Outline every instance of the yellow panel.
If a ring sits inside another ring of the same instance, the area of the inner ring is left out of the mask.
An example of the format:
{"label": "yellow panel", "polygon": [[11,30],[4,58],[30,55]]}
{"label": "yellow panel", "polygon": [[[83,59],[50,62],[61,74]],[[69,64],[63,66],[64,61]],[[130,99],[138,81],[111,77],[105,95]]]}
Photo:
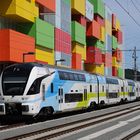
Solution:
{"label": "yellow panel", "polygon": [[0,1],[0,15],[10,17],[16,19],[20,21],[28,21],[33,22],[35,21],[35,17],[38,17],[39,15],[39,10],[37,6],[36,6],[34,1],[32,0],[33,1],[21,0],[7,0],[5,1]]}
{"label": "yellow panel", "polygon": [[111,22],[110,22],[107,20],[105,20],[105,25],[106,33],[108,33],[111,37],[112,35],[112,26]]}
{"label": "yellow panel", "polygon": [[101,41],[105,42],[105,29],[102,25],[101,30],[101,34],[100,39]]}
{"label": "yellow panel", "polygon": [[86,72],[87,71],[91,73],[94,73],[104,75],[104,64],[100,65],[86,64],[85,65]]}
{"label": "yellow panel", "polygon": [[116,29],[121,30],[120,27],[120,22],[117,18],[116,20]]}
{"label": "yellow panel", "polygon": [[73,42],[72,45],[72,53],[76,53],[81,54],[82,58],[82,60],[86,60],[86,46],[84,46],[78,43]]}
{"label": "yellow panel", "polygon": [[82,59],[85,60],[86,60],[86,46],[84,46],[84,50],[82,55]]}
{"label": "yellow panel", "polygon": [[72,12],[77,12],[85,16],[85,12],[86,6],[85,8],[86,5],[85,0],[71,0],[71,4]]}
{"label": "yellow panel", "polygon": [[54,51],[50,49],[46,49],[46,47],[44,50],[40,49],[37,48],[36,51],[36,60],[44,62],[46,62],[51,65],[54,65]]}
{"label": "yellow panel", "polygon": [[117,58],[116,57],[112,57],[112,66],[119,68],[117,67],[119,67],[119,63],[117,62]]}

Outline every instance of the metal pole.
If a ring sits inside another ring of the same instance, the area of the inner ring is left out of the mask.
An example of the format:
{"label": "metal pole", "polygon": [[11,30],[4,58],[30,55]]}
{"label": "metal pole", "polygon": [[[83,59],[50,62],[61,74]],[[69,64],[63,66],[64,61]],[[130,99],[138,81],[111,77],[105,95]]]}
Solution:
{"label": "metal pole", "polygon": [[137,81],[137,58],[138,58],[136,54],[136,47],[134,47],[134,50],[132,58],[134,58],[134,80]]}

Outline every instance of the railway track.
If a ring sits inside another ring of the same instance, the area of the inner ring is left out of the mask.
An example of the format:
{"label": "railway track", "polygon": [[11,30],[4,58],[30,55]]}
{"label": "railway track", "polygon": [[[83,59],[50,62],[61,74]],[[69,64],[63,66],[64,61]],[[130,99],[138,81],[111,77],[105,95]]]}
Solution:
{"label": "railway track", "polygon": [[[138,134],[138,138],[140,134],[140,127],[139,129],[129,134],[120,140],[134,140],[135,139],[136,140],[135,136],[136,138]],[[139,139],[140,139],[140,138],[139,138]]]}
{"label": "railway track", "polygon": [[15,124],[3,126],[0,126],[0,131],[6,130],[14,128],[17,128],[25,125],[25,123],[19,123]]}
{"label": "railway track", "polygon": [[[16,134],[12,136],[6,137],[5,139],[11,140],[15,140],[20,139],[25,140],[29,139],[32,140],[39,139],[37,140],[51,139],[56,138],[62,135],[70,134],[71,132],[78,131],[84,128],[89,127],[102,122],[105,122],[112,119],[117,118],[118,118],[125,115],[130,114],[139,110],[140,108],[140,103],[137,103],[137,105],[134,105],[135,103],[131,106],[131,104],[128,108],[128,105],[124,105],[123,104],[124,108],[118,107],[113,107],[111,112],[111,108],[103,110],[99,111],[101,113],[97,113],[97,111],[93,112],[93,114],[91,113],[85,115],[87,115],[84,120],[84,117],[81,116],[85,114],[69,117],[63,118],[56,120],[49,121],[44,123],[35,124],[27,126],[20,127],[20,132],[22,131],[22,133],[19,133],[17,131],[17,136]],[[1,136],[5,135],[3,130],[3,133],[0,133]],[[14,129],[13,133],[16,132],[16,129]],[[8,133],[6,130],[5,133]],[[106,113],[106,114],[104,113],[105,111]],[[96,112],[96,116],[95,114]],[[42,125],[42,129],[41,127]],[[24,130],[24,134],[23,132]],[[94,117],[91,117],[92,116]],[[12,132],[12,129],[11,130]]]}

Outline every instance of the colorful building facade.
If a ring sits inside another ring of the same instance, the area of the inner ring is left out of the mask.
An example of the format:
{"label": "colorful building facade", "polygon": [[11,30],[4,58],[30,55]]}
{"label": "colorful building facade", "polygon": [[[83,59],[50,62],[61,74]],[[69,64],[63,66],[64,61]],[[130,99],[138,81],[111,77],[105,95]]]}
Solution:
{"label": "colorful building facade", "polygon": [[123,40],[123,36],[122,31],[120,26],[120,22],[116,15],[104,4],[102,0],[8,0],[0,2],[0,68],[1,70],[6,66],[13,63],[26,62],[37,62],[47,64],[54,65],[81,70],[85,70],[89,72],[109,76],[117,76],[123,78],[124,76],[124,71],[122,66],[123,58],[122,48]]}

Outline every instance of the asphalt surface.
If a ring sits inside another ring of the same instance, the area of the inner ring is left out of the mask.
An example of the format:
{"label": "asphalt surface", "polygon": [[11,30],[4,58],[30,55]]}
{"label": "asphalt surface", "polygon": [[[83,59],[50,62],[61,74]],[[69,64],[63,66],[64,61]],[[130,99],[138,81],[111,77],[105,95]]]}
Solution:
{"label": "asphalt surface", "polygon": [[[127,115],[117,118],[114,119],[106,122],[101,122],[100,124],[94,125],[85,129],[85,128],[65,135],[61,136],[55,139],[68,140],[119,140],[121,135],[124,135],[125,133],[129,133],[132,129],[139,126],[140,124],[140,111],[136,111],[136,112],[129,115]],[[139,136],[140,135],[136,136],[139,137]]]}

